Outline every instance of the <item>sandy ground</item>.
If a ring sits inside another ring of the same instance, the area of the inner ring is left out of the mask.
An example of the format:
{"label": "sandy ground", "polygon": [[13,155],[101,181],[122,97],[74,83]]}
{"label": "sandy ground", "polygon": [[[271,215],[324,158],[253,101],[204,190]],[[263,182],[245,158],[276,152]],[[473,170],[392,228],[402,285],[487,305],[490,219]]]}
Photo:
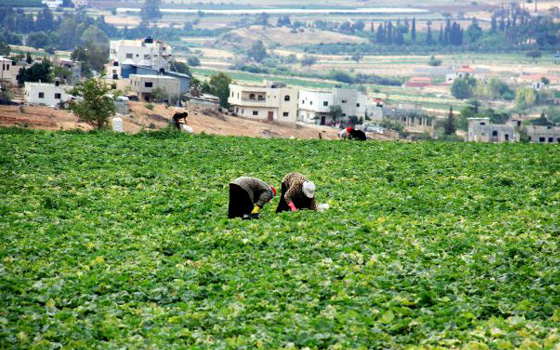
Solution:
{"label": "sandy ground", "polygon": [[[193,129],[195,133],[202,133],[229,136],[244,136],[266,138],[287,138],[294,137],[300,139],[318,139],[320,134],[323,139],[337,139],[337,129],[315,126],[299,126],[278,124],[249,120],[231,116],[219,117],[206,115],[199,111],[191,110],[187,122]],[[13,126],[49,130],[69,130],[74,129],[89,130],[92,128],[88,124],[78,121],[77,117],[67,111],[40,106],[0,106],[0,127],[8,127]],[[129,116],[123,117],[123,127],[125,132],[136,133],[143,129],[158,129],[166,127],[170,118],[175,112],[174,108],[156,104],[152,110],[148,109],[144,103],[136,102],[131,102],[131,112]]]}

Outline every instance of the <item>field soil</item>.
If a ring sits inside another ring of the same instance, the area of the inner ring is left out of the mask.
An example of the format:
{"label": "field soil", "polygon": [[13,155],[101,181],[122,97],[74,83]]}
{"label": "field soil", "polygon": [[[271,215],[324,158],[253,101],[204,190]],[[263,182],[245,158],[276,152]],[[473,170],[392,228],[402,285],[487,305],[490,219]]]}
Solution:
{"label": "field soil", "polygon": [[[287,138],[294,137],[298,139],[318,139],[320,134],[323,139],[337,139],[337,129],[315,126],[299,126],[269,123],[228,116],[221,117],[208,115],[201,111],[189,110],[190,116],[187,121],[188,125],[192,127],[195,133],[202,133],[229,136],[244,136],[264,138]],[[91,126],[83,122],[79,122],[77,117],[67,111],[41,106],[0,106],[0,127],[21,127],[33,129],[54,130],[70,130],[74,129],[91,130]],[[136,133],[144,129],[161,129],[167,126],[176,109],[159,104],[154,104],[153,110],[147,109],[144,103],[136,102],[130,102],[130,115],[123,117],[123,127],[125,132]]]}

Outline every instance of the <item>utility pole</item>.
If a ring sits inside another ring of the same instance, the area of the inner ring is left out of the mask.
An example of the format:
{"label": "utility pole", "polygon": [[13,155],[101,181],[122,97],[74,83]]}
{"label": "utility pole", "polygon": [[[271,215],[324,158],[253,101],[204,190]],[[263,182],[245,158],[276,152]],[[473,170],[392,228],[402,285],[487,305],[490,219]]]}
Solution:
{"label": "utility pole", "polygon": [[537,2],[539,1],[535,0],[534,0],[535,2],[535,13],[539,12],[538,11],[537,6]]}

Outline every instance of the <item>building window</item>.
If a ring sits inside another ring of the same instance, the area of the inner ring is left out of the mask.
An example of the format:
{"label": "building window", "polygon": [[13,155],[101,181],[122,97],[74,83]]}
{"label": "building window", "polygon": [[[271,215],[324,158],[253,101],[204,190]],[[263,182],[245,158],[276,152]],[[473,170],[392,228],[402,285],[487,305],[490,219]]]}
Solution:
{"label": "building window", "polygon": [[343,113],[342,112],[341,117],[346,117],[346,115],[347,114]]}
{"label": "building window", "polygon": [[540,137],[539,140],[539,142],[546,142],[546,138],[544,137]]}
{"label": "building window", "polygon": [[54,96],[55,99],[61,99],[61,94],[59,93],[55,93]]}
{"label": "building window", "polygon": [[324,105],[325,107],[329,105],[328,101],[324,101],[323,103],[323,107]]}
{"label": "building window", "polygon": [[341,102],[342,104],[346,104],[347,102],[347,100],[342,100]]}
{"label": "building window", "polygon": [[493,138],[494,137],[497,137],[498,135],[498,131],[494,130],[492,133]]}
{"label": "building window", "polygon": [[249,97],[250,100],[255,100],[256,98],[255,94],[250,94]]}
{"label": "building window", "polygon": [[150,59],[150,55],[149,54],[145,54],[144,57],[144,59]]}
{"label": "building window", "polygon": [[484,122],[480,122],[479,126],[480,125],[483,126],[487,124]]}
{"label": "building window", "polygon": [[357,103],[356,106],[357,107],[359,108],[360,107],[360,103]]}
{"label": "building window", "polygon": [[505,140],[508,141],[509,141],[509,134],[505,134]]}
{"label": "building window", "polygon": [[258,95],[258,100],[260,101],[264,101],[265,100],[265,96],[263,95]]}
{"label": "building window", "polygon": [[301,103],[302,105],[305,104],[305,100],[302,100]]}
{"label": "building window", "polygon": [[310,101],[309,104],[312,105],[313,105],[313,101]]}
{"label": "building window", "polygon": [[283,112],[283,117],[289,117],[289,112]]}
{"label": "building window", "polygon": [[290,101],[290,97],[291,96],[287,95],[284,97],[284,101],[289,102]]}
{"label": "building window", "polygon": [[548,143],[553,143],[554,141],[553,137],[549,137],[548,141],[550,142]]}
{"label": "building window", "polygon": [[38,95],[38,97],[42,99],[43,97],[44,99],[44,92],[39,92]]}
{"label": "building window", "polygon": [[145,88],[152,88],[153,86],[153,82],[145,82]]}
{"label": "building window", "polygon": [[258,116],[259,114],[259,112],[257,111],[253,111],[252,114],[254,116]]}
{"label": "building window", "polygon": [[132,59],[133,58],[133,54],[131,53],[127,53],[126,56],[127,59]]}

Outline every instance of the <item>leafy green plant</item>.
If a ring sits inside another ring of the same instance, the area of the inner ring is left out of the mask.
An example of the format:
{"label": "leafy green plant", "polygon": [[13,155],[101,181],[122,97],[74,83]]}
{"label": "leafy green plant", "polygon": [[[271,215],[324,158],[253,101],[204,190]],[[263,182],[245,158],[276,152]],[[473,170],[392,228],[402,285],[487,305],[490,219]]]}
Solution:
{"label": "leafy green plant", "polygon": [[[560,302],[557,287],[560,283],[559,245],[560,157],[555,145],[532,144],[416,143],[261,139],[191,135],[167,130],[130,135],[103,132],[48,132],[0,128],[0,349],[107,349],[112,348],[153,349],[555,349],[559,343]],[[227,220],[228,182],[240,175],[254,175],[278,187],[283,175],[297,169],[316,183],[318,202],[331,204],[326,212],[274,213],[278,198],[263,208],[260,221]]]}

